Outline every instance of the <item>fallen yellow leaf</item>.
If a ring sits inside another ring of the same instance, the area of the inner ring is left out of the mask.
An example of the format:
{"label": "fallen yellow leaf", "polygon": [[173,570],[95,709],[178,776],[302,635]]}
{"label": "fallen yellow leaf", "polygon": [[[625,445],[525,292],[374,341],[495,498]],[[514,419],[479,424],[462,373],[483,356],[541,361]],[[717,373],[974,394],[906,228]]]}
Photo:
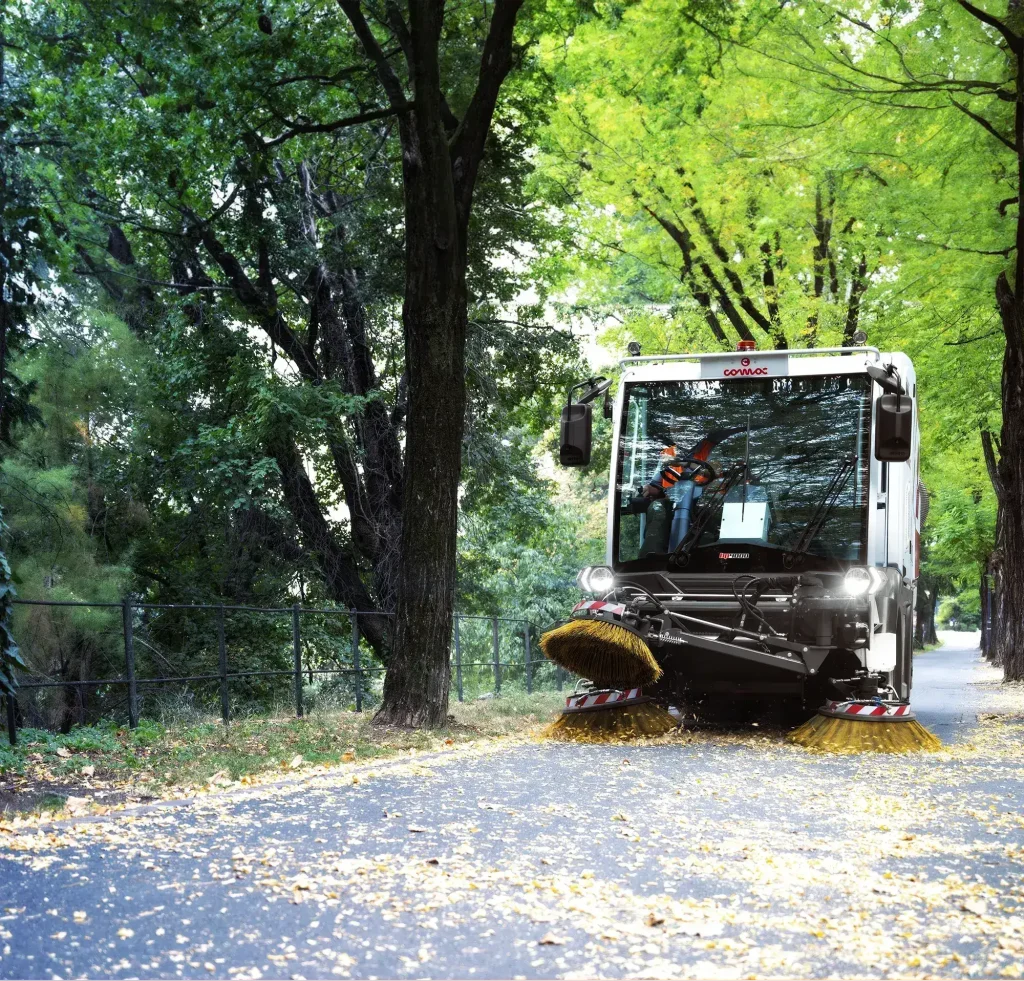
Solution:
{"label": "fallen yellow leaf", "polygon": [[567,942],[567,938],[560,937],[550,931],[537,941],[538,945],[563,945]]}

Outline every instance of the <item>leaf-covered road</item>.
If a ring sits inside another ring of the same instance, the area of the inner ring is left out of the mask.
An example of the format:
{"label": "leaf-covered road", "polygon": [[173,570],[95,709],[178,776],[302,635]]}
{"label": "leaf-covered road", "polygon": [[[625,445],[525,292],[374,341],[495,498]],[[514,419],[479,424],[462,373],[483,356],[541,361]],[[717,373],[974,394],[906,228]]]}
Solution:
{"label": "leaf-covered road", "polygon": [[5,978],[96,977],[476,977],[1021,976],[1024,972],[1024,824],[1020,815],[1024,695],[997,684],[972,651],[948,647],[917,659],[915,701],[922,718],[954,746],[933,758],[820,758],[783,744],[777,735],[685,735],[652,746],[608,747],[515,742],[356,771],[351,768],[286,786],[200,798],[188,804],[0,835],[3,915],[0,919],[0,976]]}

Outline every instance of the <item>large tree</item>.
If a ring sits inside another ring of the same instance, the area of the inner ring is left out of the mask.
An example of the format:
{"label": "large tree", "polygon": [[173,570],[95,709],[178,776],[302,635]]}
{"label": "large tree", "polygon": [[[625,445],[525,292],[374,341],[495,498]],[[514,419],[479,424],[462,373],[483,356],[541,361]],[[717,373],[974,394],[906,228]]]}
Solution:
{"label": "large tree", "polygon": [[407,22],[397,5],[388,5],[388,27],[405,63],[403,81],[356,0],[338,0],[373,67],[392,111],[398,114],[401,145],[405,228],[405,279],[403,318],[409,398],[401,543],[394,645],[385,680],[383,703],[375,718],[385,724],[439,726],[446,721],[449,685],[449,650],[456,583],[455,556],[459,481],[466,400],[465,361],[468,313],[467,275],[473,198],[500,89],[513,64],[514,29],[522,0],[495,0],[480,57],[478,83],[458,116],[449,104],[440,51],[447,13],[442,0],[410,0]]}
{"label": "large tree", "polygon": [[[519,253],[551,239],[551,223],[523,199],[531,134],[542,118],[543,78],[534,70],[498,101],[503,79],[527,51],[512,44],[520,3],[380,5],[282,3],[241,17],[230,2],[197,8],[154,0],[128,14],[116,5],[69,2],[36,9],[22,23],[24,61],[39,80],[36,116],[54,137],[41,165],[67,244],[65,275],[79,277],[153,349],[162,418],[141,429],[132,474],[143,477],[148,505],[197,541],[196,561],[210,563],[209,515],[215,509],[232,525],[219,551],[287,550],[290,534],[302,549],[295,571],[318,580],[324,598],[366,611],[361,628],[390,669],[382,721],[433,725],[445,721],[460,461],[466,439],[487,439],[508,405],[543,389],[562,369],[572,341],[529,320],[539,309],[518,299],[528,284]],[[174,566],[157,579],[159,552],[147,547],[137,572],[147,586],[187,588]],[[238,575],[218,593],[245,601],[249,586]],[[278,477],[278,500],[267,499],[267,462]],[[466,432],[467,384],[476,401],[473,430]]]}

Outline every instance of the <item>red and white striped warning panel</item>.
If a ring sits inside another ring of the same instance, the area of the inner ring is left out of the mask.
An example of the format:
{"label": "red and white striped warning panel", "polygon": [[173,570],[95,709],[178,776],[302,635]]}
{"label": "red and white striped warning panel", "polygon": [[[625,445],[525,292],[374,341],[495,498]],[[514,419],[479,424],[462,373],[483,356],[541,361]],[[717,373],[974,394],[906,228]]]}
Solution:
{"label": "red and white striped warning panel", "polygon": [[575,614],[579,612],[603,612],[615,615],[622,615],[625,610],[625,605],[621,604],[617,604],[601,601],[581,601],[574,606],[572,613]]}
{"label": "red and white striped warning panel", "polygon": [[828,700],[820,710],[820,714],[831,716],[860,719],[867,721],[889,721],[893,720],[908,721],[916,717],[908,704],[889,702],[876,702],[840,701]]}
{"label": "red and white striped warning panel", "polygon": [[639,699],[643,696],[640,688],[633,688],[625,691],[607,690],[592,692],[576,695],[570,695],[566,700],[566,710],[578,710],[601,707],[610,707]]}

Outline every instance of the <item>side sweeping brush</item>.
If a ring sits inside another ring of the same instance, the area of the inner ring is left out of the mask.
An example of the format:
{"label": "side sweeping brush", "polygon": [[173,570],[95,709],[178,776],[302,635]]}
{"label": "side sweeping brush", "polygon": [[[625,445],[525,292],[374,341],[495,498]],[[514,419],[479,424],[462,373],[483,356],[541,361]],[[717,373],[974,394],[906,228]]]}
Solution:
{"label": "side sweeping brush", "polygon": [[828,701],[819,711],[817,715],[789,734],[788,740],[813,751],[846,754],[871,752],[888,753],[934,752],[942,749],[941,741],[919,723],[906,704],[875,702],[838,702]]}
{"label": "side sweeping brush", "polygon": [[543,635],[540,640],[541,649],[548,658],[568,671],[589,680],[599,687],[627,689],[651,684],[661,677],[662,672],[649,647],[641,637],[619,624],[597,619],[575,619]]}
{"label": "side sweeping brush", "polygon": [[[665,709],[643,697],[635,689],[626,693],[614,692],[592,693],[569,697],[564,713],[543,731],[542,736],[561,741],[595,743],[613,743],[661,736],[676,728],[679,724]],[[604,696],[615,700],[597,707],[576,708],[575,705],[602,698]]]}

